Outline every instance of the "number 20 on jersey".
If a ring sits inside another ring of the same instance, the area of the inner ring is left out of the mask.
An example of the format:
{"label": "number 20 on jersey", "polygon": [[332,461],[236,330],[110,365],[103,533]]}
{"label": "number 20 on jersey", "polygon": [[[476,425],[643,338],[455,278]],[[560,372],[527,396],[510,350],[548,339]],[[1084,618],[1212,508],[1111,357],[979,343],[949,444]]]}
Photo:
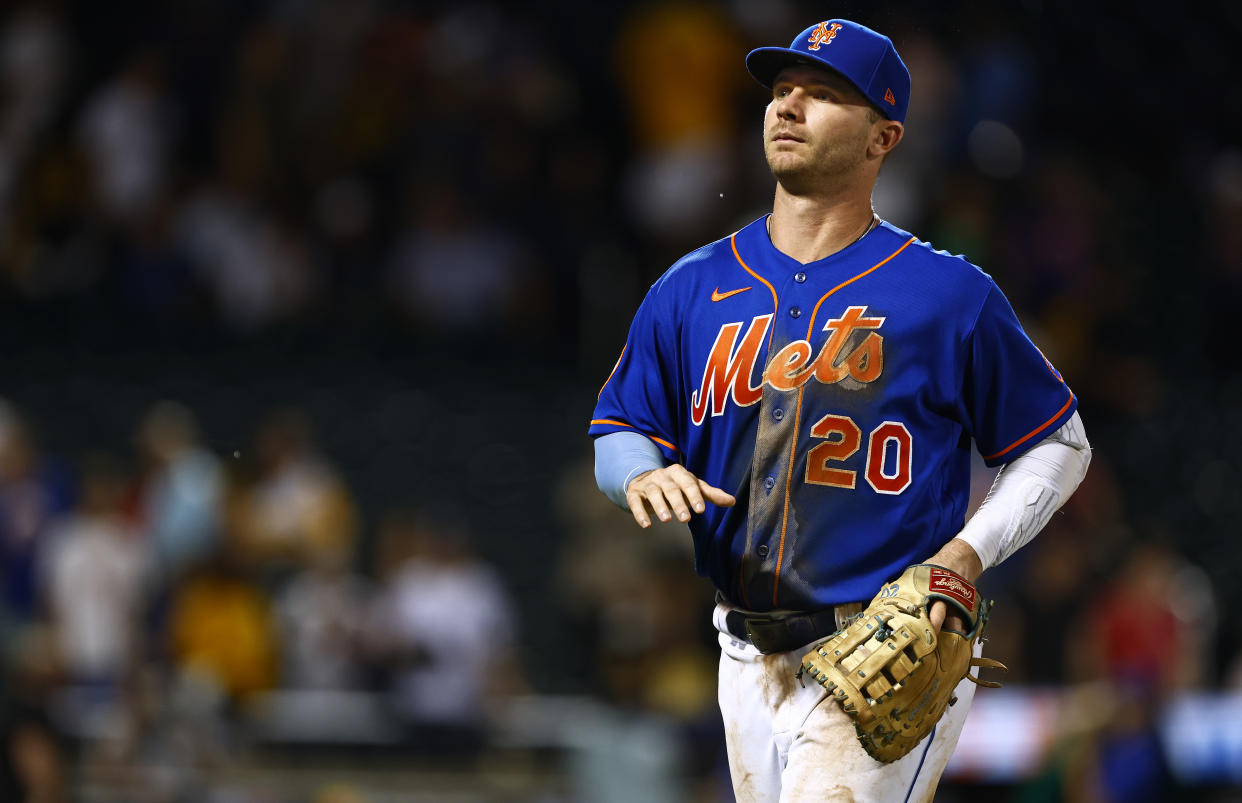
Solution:
{"label": "number 20 on jersey", "polygon": [[[862,444],[862,431],[850,417],[828,413],[811,426],[810,436],[825,440],[811,448],[808,454],[805,476],[806,483],[854,490],[857,486],[857,470],[832,464],[855,463],[854,456],[860,451]],[[862,460],[865,480],[877,493],[894,495],[902,493],[911,483],[912,447],[911,435],[903,423],[892,421],[885,421],[873,430],[867,438],[866,453]]]}

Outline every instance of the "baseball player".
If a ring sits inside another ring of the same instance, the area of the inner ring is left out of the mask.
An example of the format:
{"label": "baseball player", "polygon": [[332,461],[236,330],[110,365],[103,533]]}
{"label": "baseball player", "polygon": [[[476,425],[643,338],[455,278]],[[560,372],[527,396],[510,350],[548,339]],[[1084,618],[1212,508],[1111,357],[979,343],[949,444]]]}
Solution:
{"label": "baseball player", "polygon": [[[964,681],[930,734],[899,760],[880,761],[862,747],[849,711],[823,685],[798,677],[802,654],[840,629],[908,566],[931,563],[970,583],[1031,540],[1082,481],[1090,455],[1074,394],[1025,333],[993,279],[965,259],[940,251],[875,215],[870,196],[882,161],[902,140],[910,90],[909,73],[889,38],[857,23],[836,18],[801,31],[788,48],[763,47],[748,54],[745,67],[772,94],[763,122],[763,146],[776,186],[772,213],[680,259],[652,286],[636,314],[620,357],[601,392],[591,424],[599,488],[646,528],[654,517],[687,522],[694,541],[696,570],[718,589],[714,620],[722,649],[718,689],[734,788],[739,801],[929,800],[958,739],[975,685]],[[989,465],[1003,467],[984,505],[966,522],[971,440]],[[963,628],[962,618],[938,600],[928,607],[936,633]]]}

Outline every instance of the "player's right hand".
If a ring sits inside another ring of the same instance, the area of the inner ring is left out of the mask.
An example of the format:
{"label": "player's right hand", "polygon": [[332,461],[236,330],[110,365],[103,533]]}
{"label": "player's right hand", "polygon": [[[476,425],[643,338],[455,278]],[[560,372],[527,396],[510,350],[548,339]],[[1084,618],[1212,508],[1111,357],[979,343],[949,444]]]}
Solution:
{"label": "player's right hand", "polygon": [[700,514],[705,510],[705,500],[719,506],[728,507],[735,505],[736,500],[732,495],[701,480],[679,463],[640,474],[630,481],[626,491],[626,498],[633,516],[640,527],[647,528],[651,523],[647,506],[662,521],[670,521],[674,515],[682,522],[690,521],[691,509]]}

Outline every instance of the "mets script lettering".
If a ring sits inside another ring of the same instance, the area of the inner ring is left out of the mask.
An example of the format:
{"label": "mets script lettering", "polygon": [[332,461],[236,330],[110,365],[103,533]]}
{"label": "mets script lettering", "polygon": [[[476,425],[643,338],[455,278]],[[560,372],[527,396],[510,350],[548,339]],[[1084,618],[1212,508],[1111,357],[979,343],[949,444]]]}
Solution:
{"label": "mets script lettering", "polygon": [[[822,384],[833,384],[849,378],[865,384],[875,381],[883,372],[883,337],[876,331],[884,324],[884,317],[866,317],[866,306],[851,306],[838,318],[830,319],[822,330],[831,333],[813,360],[814,347],[806,340],[795,340],[783,347],[769,360],[759,387],[751,386],[751,378],[758,355],[773,319],[772,314],[754,317],[738,345],[743,322],[735,322],[722,325],[707,358],[699,388],[692,393],[692,422],[700,426],[710,410],[712,416],[722,415],[729,398],[739,407],[749,406],[761,400],[763,382],[782,392],[800,388],[813,377]],[[851,343],[859,339],[854,334],[866,332],[861,341],[851,347]]]}

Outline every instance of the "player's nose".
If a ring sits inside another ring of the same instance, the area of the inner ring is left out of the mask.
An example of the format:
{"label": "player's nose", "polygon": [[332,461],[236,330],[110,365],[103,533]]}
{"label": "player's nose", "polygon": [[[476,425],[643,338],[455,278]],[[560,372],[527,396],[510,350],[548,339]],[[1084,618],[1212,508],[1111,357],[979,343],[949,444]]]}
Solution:
{"label": "player's nose", "polygon": [[800,89],[796,89],[774,99],[774,110],[778,117],[791,120],[797,119],[800,113],[801,106]]}

